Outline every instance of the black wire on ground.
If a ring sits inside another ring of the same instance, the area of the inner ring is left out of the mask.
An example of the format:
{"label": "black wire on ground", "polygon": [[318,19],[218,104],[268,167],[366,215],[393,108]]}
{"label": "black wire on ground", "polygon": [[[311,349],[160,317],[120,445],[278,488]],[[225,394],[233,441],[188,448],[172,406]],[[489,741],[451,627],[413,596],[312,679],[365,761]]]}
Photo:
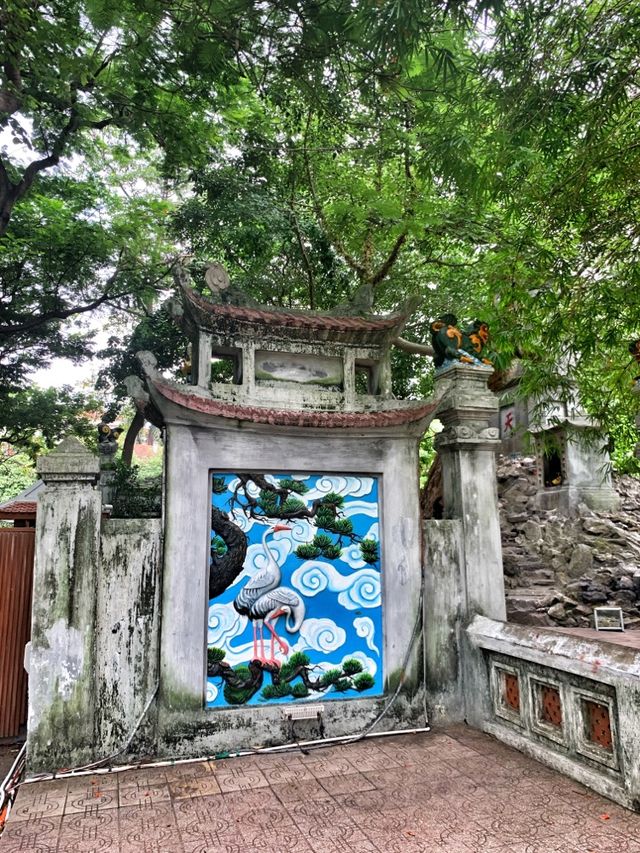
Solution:
{"label": "black wire on ground", "polygon": [[[337,744],[334,739],[311,744],[307,744],[303,747],[296,736],[292,720],[289,734],[293,743],[281,745],[277,747],[248,747],[231,751],[220,751],[214,755],[183,761],[170,760],[158,762],[138,763],[127,767],[127,769],[142,769],[146,767],[169,766],[190,761],[208,761],[238,756],[242,754],[269,754],[275,750],[285,753],[298,750],[306,754],[317,749],[324,749]],[[404,684],[409,662],[415,646],[423,616],[423,608],[424,586],[420,592],[417,614],[408,648],[402,666],[398,683],[392,695],[376,718],[359,733],[351,737],[340,738],[339,745],[344,746],[365,739],[388,713],[396,701]],[[121,748],[115,752],[99,760],[72,769],[50,774],[41,774],[15,784],[12,790],[16,791],[21,784],[65,778],[103,768],[126,751],[136,735],[158,692],[159,682],[155,688],[130,734]],[[324,723],[319,714],[319,723],[321,739],[325,738]],[[424,711],[425,717],[425,727],[429,727],[425,703]],[[107,771],[119,772],[120,768],[109,767]]]}

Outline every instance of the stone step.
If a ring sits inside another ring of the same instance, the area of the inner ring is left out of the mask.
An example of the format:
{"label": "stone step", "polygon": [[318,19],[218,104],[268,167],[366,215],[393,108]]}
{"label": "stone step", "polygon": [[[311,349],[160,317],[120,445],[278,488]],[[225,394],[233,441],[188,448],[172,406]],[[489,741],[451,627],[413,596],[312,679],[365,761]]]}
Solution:
{"label": "stone step", "polygon": [[549,601],[550,597],[548,590],[543,587],[534,588],[522,587],[516,587],[505,592],[506,601],[514,606],[532,607],[541,606],[546,606]]}
{"label": "stone step", "polygon": [[548,586],[553,585],[555,579],[553,570],[541,568],[539,569],[521,571],[520,576],[523,582],[529,584],[536,586]]}
{"label": "stone step", "polygon": [[533,611],[529,612],[511,611],[508,608],[507,613],[508,622],[524,625],[532,625],[547,626],[551,624],[546,612],[539,612]]}

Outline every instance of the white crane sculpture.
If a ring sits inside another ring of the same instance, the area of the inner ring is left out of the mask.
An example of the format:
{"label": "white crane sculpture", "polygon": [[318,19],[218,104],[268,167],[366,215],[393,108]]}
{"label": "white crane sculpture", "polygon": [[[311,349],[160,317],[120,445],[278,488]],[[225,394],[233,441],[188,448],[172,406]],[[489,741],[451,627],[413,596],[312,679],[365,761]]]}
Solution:
{"label": "white crane sculpture", "polygon": [[[253,658],[264,663],[277,664],[275,656],[275,645],[276,641],[282,654],[287,654],[289,650],[288,644],[276,633],[275,624],[280,616],[286,616],[285,626],[290,633],[298,632],[305,618],[305,608],[303,600],[293,589],[281,585],[282,576],[280,567],[267,543],[267,538],[277,532],[290,529],[287,525],[275,524],[267,529],[261,539],[266,559],[266,565],[251,578],[238,593],[234,601],[234,607],[238,613],[248,616],[253,624]],[[270,657],[265,656],[263,626],[271,633]]]}

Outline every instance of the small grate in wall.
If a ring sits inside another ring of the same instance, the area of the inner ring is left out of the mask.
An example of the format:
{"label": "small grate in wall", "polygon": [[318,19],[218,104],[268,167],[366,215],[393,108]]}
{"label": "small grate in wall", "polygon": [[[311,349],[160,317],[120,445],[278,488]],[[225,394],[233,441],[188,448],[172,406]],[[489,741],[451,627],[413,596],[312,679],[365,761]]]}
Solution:
{"label": "small grate in wall", "polygon": [[586,727],[588,740],[606,750],[612,752],[613,746],[609,708],[605,705],[590,701],[584,699],[584,706],[586,714]]}
{"label": "small grate in wall", "polygon": [[503,699],[505,706],[519,714],[520,712],[520,698],[519,681],[518,676],[514,674],[503,672]]}
{"label": "small grate in wall", "polygon": [[543,685],[540,689],[540,704],[539,709],[541,721],[549,725],[560,728],[562,727],[562,705],[559,692],[556,688],[549,685]]}

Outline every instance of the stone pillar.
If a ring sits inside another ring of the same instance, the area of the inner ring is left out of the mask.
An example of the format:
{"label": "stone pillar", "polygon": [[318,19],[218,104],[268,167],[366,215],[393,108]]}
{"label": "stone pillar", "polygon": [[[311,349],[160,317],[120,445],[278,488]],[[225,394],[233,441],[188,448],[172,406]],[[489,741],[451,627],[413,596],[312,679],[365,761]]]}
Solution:
{"label": "stone pillar", "polygon": [[487,387],[487,380],[493,370],[456,364],[436,377],[436,395],[444,387],[437,416],[445,427],[436,440],[436,447],[441,456],[443,477],[444,519],[461,519],[465,572],[464,585],[467,614],[470,618],[477,613],[499,620],[506,619],[501,543],[496,480],[495,449],[499,442],[499,429],[488,426],[498,407],[497,398]]}
{"label": "stone pillar", "polygon": [[480,710],[482,700],[467,681],[477,669],[477,661],[469,661],[473,654],[463,632],[476,613],[498,620],[506,620],[506,612],[495,464],[495,448],[499,443],[499,430],[488,425],[498,409],[498,400],[486,387],[492,369],[461,364],[450,366],[436,377],[436,396],[440,398],[437,415],[444,427],[435,442],[442,461],[444,510],[444,522],[425,522],[425,606],[427,685],[432,705],[432,715],[447,720],[467,718],[471,721]]}
{"label": "stone pillar", "polygon": [[38,470],[46,486],[40,497],[37,515],[31,645],[29,660],[29,709],[27,743],[28,768],[30,772],[70,767],[91,760],[100,748],[95,742],[96,582],[99,560],[99,544],[102,502],[100,489],[96,487],[100,471],[99,460],[76,439],[68,437],[50,454],[38,460]]}

